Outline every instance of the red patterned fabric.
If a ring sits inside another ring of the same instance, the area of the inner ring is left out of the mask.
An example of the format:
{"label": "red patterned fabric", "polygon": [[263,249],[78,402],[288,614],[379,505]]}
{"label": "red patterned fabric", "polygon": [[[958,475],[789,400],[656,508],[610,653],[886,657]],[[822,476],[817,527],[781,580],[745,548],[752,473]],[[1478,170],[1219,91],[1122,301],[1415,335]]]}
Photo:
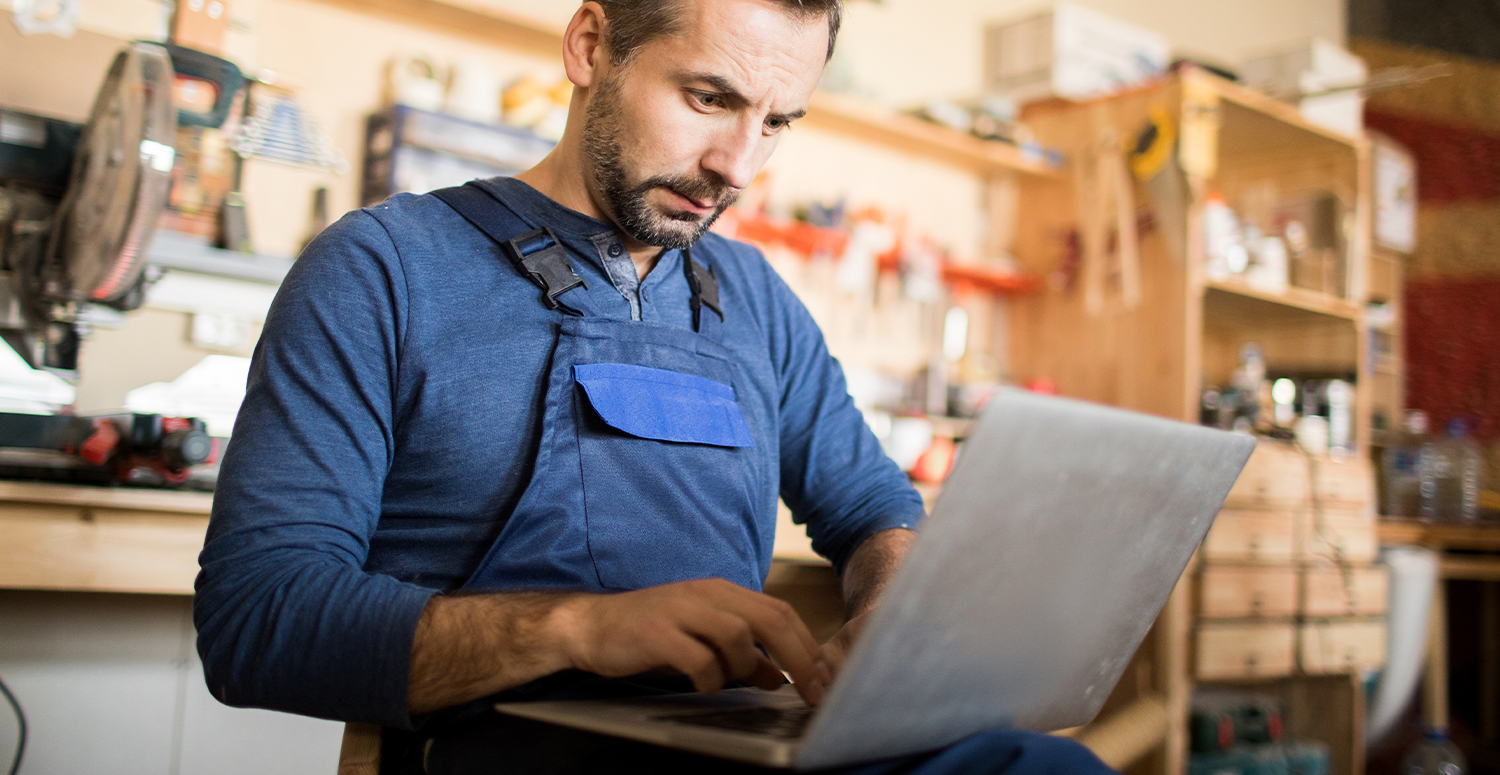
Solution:
{"label": "red patterned fabric", "polygon": [[1500,279],[1410,282],[1406,289],[1407,332],[1405,345],[1408,368],[1408,407],[1427,411],[1440,432],[1451,418],[1469,414],[1478,421],[1477,436],[1491,440],[1500,437]]}
{"label": "red patterned fabric", "polygon": [[1367,127],[1387,134],[1410,150],[1415,160],[1417,171],[1417,190],[1419,201],[1424,204],[1483,201],[1500,198],[1500,136],[1475,129],[1404,115],[1383,112],[1366,108],[1365,123]]}

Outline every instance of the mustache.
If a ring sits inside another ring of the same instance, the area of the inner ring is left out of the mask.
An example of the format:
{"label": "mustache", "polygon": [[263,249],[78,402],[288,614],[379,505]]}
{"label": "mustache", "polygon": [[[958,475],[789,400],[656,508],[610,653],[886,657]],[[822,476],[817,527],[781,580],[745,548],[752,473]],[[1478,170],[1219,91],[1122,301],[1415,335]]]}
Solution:
{"label": "mustache", "polygon": [[698,202],[711,203],[715,205],[727,205],[737,198],[738,194],[717,175],[710,173],[703,176],[659,176],[648,179],[636,187],[636,192],[641,193],[654,188],[668,188],[683,196]]}

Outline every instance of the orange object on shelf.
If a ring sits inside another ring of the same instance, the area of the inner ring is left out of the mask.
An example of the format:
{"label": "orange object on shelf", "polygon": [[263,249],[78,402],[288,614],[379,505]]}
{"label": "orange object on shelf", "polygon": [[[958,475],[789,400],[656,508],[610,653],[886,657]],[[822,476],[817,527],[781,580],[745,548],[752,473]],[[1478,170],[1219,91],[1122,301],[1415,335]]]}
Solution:
{"label": "orange object on shelf", "polygon": [[735,238],[764,247],[779,244],[808,258],[820,253],[837,257],[843,254],[847,246],[849,235],[844,231],[815,226],[804,222],[771,218],[761,213],[737,212]]}
{"label": "orange object on shelf", "polygon": [[956,445],[952,438],[944,436],[935,436],[929,448],[918,458],[911,471],[912,476],[919,481],[936,484],[943,481],[952,469],[956,456]]}
{"label": "orange object on shelf", "polygon": [[[730,227],[722,233],[764,248],[777,245],[787,248],[809,259],[818,254],[841,257],[847,249],[850,234],[842,230],[816,226],[805,222],[774,218],[761,213],[746,211],[736,208],[721,222]],[[1040,281],[1034,276],[981,265],[955,263],[944,259],[942,270],[942,279],[958,293],[975,292],[998,295],[1031,293],[1040,289]],[[893,248],[877,257],[878,269],[883,272],[899,270],[903,245],[899,240]]]}
{"label": "orange object on shelf", "polygon": [[1023,294],[1035,292],[1041,285],[1035,276],[977,265],[968,264],[946,263],[942,269],[944,281],[958,289],[968,288],[995,294]]}

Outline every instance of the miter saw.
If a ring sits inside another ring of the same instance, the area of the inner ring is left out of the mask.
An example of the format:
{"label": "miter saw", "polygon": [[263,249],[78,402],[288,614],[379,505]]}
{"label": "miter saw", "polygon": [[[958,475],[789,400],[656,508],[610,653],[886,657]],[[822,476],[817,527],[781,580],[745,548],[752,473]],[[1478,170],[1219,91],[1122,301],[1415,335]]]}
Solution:
{"label": "miter saw", "polygon": [[[76,380],[79,343],[93,320],[140,308],[145,299],[146,252],[170,195],[178,123],[214,127],[222,125],[244,80],[234,64],[204,53],[167,44],[134,41],[115,57],[84,125],[0,108],[0,336],[31,366]],[[91,417],[0,415],[0,447],[56,451],[75,459],[74,463],[122,478],[139,466],[159,469],[169,481],[211,456],[212,446],[199,421],[146,415],[105,415]],[[174,93],[186,82],[213,88],[213,100],[202,110],[179,109]]]}

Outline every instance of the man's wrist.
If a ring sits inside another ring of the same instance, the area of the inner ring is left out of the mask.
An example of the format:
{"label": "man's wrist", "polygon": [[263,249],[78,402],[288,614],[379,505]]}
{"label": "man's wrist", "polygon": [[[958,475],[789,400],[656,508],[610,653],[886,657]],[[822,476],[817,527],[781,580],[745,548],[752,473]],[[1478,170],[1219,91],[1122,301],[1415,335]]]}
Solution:
{"label": "man's wrist", "polygon": [[915,541],[917,533],[909,528],[890,528],[871,534],[856,548],[845,568],[842,580],[845,601],[846,619],[860,616],[873,609],[890,580]]}
{"label": "man's wrist", "polygon": [[587,628],[590,620],[589,610],[595,596],[580,593],[561,597],[539,623],[539,639],[542,652],[554,660],[551,672],[569,669],[586,669],[578,646],[585,641]]}

